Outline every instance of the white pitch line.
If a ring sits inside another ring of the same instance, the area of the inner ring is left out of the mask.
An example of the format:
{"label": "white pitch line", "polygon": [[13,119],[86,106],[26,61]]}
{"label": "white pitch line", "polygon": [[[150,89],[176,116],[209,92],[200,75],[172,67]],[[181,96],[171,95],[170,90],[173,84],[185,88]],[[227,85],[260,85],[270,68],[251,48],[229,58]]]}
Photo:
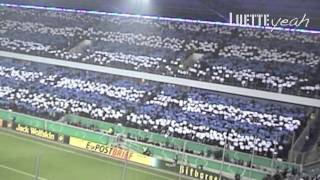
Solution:
{"label": "white pitch line", "polygon": [[[91,156],[76,152],[77,151],[72,151],[57,147],[53,145],[47,144],[42,143],[34,140],[28,139],[30,138],[25,138],[10,134],[6,132],[0,131],[0,135],[1,134],[8,136],[25,141],[33,142],[33,143],[48,147],[52,149],[54,149],[72,154],[84,157],[86,158],[95,160],[109,164],[111,164],[119,167],[123,167],[123,165],[117,163],[111,162],[113,161],[108,161]],[[161,178],[169,180],[172,180],[172,178],[171,178],[157,174],[142,170],[141,170],[137,168],[131,167],[129,165],[128,169],[133,169],[131,170],[137,171],[142,173],[151,175],[160,177]],[[72,146],[71,146],[67,148],[72,148]],[[108,158],[108,156],[103,156],[106,157]],[[41,180],[45,180],[47,179],[43,179]]]}
{"label": "white pitch line", "polygon": [[[36,177],[35,175],[22,171],[15,168],[10,167],[2,164],[0,164],[0,168],[6,169],[14,172],[28,176],[34,178]],[[38,177],[40,180],[49,180],[47,179],[42,177]]]}

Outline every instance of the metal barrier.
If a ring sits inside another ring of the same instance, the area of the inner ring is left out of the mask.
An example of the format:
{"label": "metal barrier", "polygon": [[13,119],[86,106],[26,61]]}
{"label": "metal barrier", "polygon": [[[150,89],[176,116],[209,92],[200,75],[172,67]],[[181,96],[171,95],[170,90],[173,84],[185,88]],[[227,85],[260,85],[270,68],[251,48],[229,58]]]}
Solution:
{"label": "metal barrier", "polygon": [[[69,115],[64,118],[66,121],[76,123],[81,121],[81,126],[88,127],[93,125],[103,130],[114,129],[115,134],[124,136],[122,145],[131,150],[143,154],[147,151],[154,157],[160,159],[170,162],[176,162],[185,166],[197,168],[200,167],[205,171],[218,173],[230,176],[230,175],[239,174],[247,178],[261,179],[269,172],[256,169],[252,169],[248,167],[238,165],[223,161],[216,160],[212,158],[193,154],[185,153],[186,149],[195,151],[194,153],[206,151],[221,151],[221,148],[201,144],[172,137],[168,138],[160,134],[149,132],[145,132],[138,129],[124,127],[113,124],[73,115]],[[0,118],[7,121],[12,121],[13,119],[15,123],[37,128],[55,133],[77,138],[87,141],[104,145],[117,146],[116,136],[112,136],[107,134],[76,127],[64,123],[51,121],[49,120],[32,116],[0,109]],[[253,157],[249,154],[229,150],[225,150],[225,156],[229,156],[233,158],[245,161],[253,160],[253,165],[267,168],[271,168],[273,164],[282,168],[286,167],[293,168],[296,166],[289,163],[276,161],[272,163],[270,159],[263,157],[255,156]],[[144,137],[146,137],[148,142],[140,142],[133,139]],[[171,149],[165,147],[167,143],[176,145]],[[125,137],[130,133],[130,139]],[[150,144],[150,142],[155,143],[160,146]]]}

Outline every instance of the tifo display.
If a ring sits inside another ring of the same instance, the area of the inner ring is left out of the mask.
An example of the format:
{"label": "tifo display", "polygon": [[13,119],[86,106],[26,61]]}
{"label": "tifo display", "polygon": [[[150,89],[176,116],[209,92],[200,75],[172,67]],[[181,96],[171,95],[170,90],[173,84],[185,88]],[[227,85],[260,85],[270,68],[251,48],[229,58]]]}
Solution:
{"label": "tifo display", "polygon": [[286,158],[287,153],[291,146],[293,133],[301,131],[309,117],[308,109],[300,106],[277,103],[261,100],[217,93],[198,89],[146,81],[142,82],[136,79],[123,78],[110,75],[104,75],[93,72],[84,72],[79,70],[24,62],[18,62],[3,58],[0,62],[0,71],[3,75],[0,79],[0,97],[7,100],[0,102],[1,107],[31,114],[35,113],[49,118],[58,119],[67,113],[76,113],[99,120],[111,122],[159,133],[223,147],[228,140],[228,145],[231,150],[237,150],[250,153],[253,149],[257,154],[270,157],[274,154],[281,158]]}
{"label": "tifo display", "polygon": [[[205,180],[254,179],[273,180],[318,178],[320,173],[320,103],[320,32],[310,31],[258,28],[176,19],[128,15],[111,13],[97,13],[92,11],[0,4],[0,133],[17,139],[31,138],[30,145],[18,140],[11,143],[0,136],[1,144],[14,144],[19,141],[16,151],[10,152],[2,148],[0,162],[0,177],[16,179],[23,175],[38,180],[97,179],[95,171],[107,172],[109,179],[138,180],[186,178]],[[96,161],[89,172],[74,176],[64,171],[63,166],[74,166],[73,162],[67,165],[62,164],[75,153],[82,157],[72,157],[69,161],[75,161],[78,173],[84,169],[78,162],[83,162],[83,157]],[[43,178],[39,174],[39,164],[53,161],[54,171],[61,172],[61,176],[45,171]],[[15,162],[15,153],[22,154],[21,159],[36,157],[34,169],[28,164]],[[39,157],[46,151],[66,158]],[[127,177],[128,166],[140,168]],[[28,151],[20,153],[19,145],[28,147]],[[109,164],[122,164],[120,169]],[[29,146],[36,143],[47,147]],[[155,176],[144,169],[157,172]],[[139,170],[144,176],[136,175]]]}
{"label": "tifo display", "polygon": [[215,24],[194,23],[178,21],[169,21],[161,19],[142,18],[102,14],[98,15],[82,13],[52,11],[48,10],[26,9],[0,6],[0,49],[17,52],[57,58],[72,61],[127,69],[210,82],[291,94],[319,98],[320,87],[319,66],[320,57],[319,50],[320,40],[318,34],[290,31],[273,31],[262,29],[227,26]]}

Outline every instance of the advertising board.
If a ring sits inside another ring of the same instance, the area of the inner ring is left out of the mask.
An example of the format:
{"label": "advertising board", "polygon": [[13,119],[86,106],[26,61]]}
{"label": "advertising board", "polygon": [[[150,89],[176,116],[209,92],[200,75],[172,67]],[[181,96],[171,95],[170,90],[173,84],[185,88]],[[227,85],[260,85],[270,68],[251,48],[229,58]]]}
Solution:
{"label": "advertising board", "polygon": [[73,137],[70,137],[69,142],[70,145],[84,149],[95,152],[104,154],[108,156],[124,160],[126,160],[137,163],[149,166],[153,166],[154,167],[157,163],[157,159],[156,159],[152,157],[141,154],[117,147],[114,147],[107,145],[100,144],[77,138]]}

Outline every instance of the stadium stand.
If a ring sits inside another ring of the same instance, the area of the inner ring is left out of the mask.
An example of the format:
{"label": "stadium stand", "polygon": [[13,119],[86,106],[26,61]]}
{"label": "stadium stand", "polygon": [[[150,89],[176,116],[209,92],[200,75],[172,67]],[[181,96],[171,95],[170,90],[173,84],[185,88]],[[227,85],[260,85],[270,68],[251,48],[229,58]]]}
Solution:
{"label": "stadium stand", "polygon": [[298,32],[267,31],[262,29],[242,28],[237,27],[202,24],[117,16],[84,14],[74,13],[1,7],[0,12],[0,49],[51,57],[67,60],[115,67],[199,80],[208,82],[228,84],[242,87],[263,89],[269,91],[315,97],[319,97],[320,85],[319,78],[319,44],[320,40],[318,35]]}
{"label": "stadium stand", "polygon": [[198,89],[158,83],[118,77],[96,73],[45,65],[23,62],[18,63],[9,59],[2,59],[0,63],[1,85],[1,106],[30,114],[47,116],[57,119],[68,113],[79,114],[96,119],[107,121],[159,133],[223,147],[227,141],[231,150],[237,150],[250,153],[253,149],[257,154],[270,157],[274,154],[285,159],[291,144],[293,132],[299,134],[308,120],[311,110],[304,107],[271,102],[255,99],[222,94]]}
{"label": "stadium stand", "polygon": [[[192,87],[182,86],[57,66],[0,57],[0,119],[13,120],[22,124],[59,133],[64,130],[74,137],[82,136],[90,140],[104,144],[113,143],[114,137],[125,136],[126,148],[140,153],[176,163],[185,163],[194,167],[234,174],[256,179],[272,179],[268,175],[291,179],[303,176],[302,167],[287,161],[294,150],[300,152],[312,150],[320,139],[318,129],[311,126],[319,124],[319,109],[303,106],[216,92]],[[261,29],[209,24],[184,22],[117,15],[102,15],[9,7],[0,7],[0,50],[54,58],[63,60],[125,69],[228,85],[315,98],[320,98],[320,35],[311,33],[272,31]],[[309,175],[304,179],[319,179],[319,163],[310,165]]]}

